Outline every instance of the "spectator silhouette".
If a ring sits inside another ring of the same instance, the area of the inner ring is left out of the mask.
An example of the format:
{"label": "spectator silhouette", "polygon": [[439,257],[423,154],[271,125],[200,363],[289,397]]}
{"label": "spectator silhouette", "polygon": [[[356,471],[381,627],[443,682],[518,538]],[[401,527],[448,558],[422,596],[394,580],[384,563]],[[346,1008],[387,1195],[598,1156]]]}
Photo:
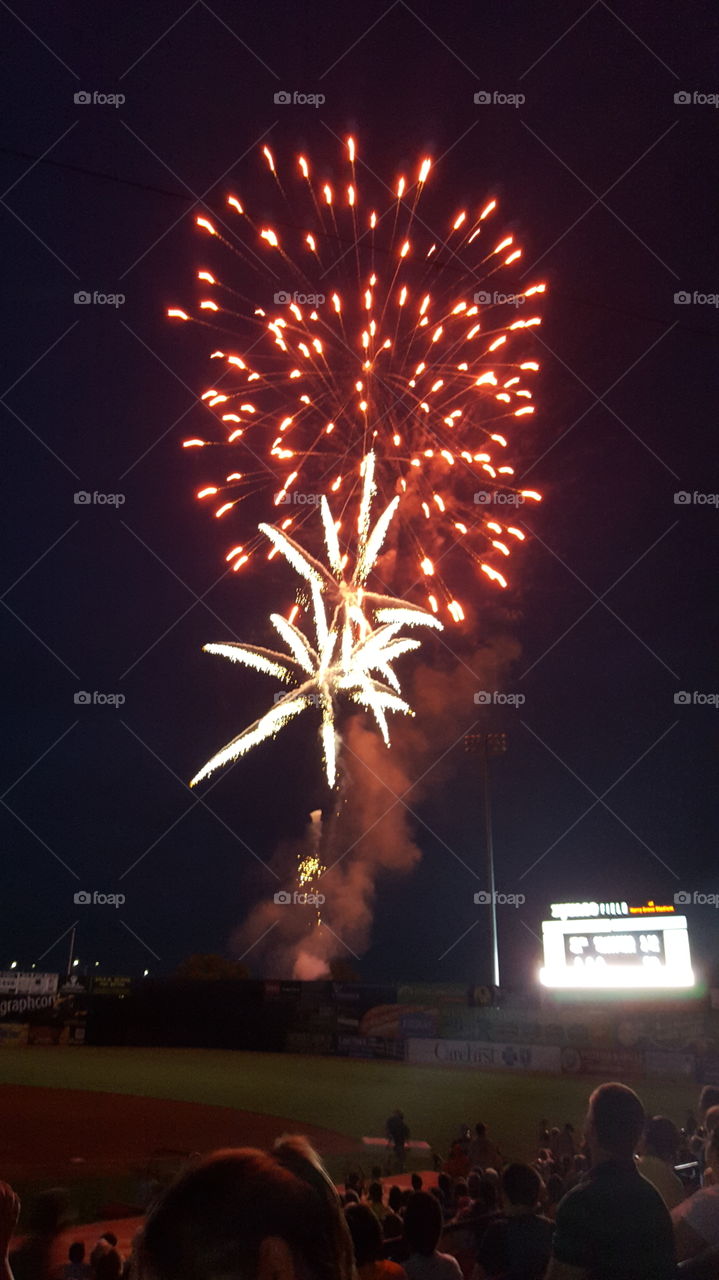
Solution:
{"label": "spectator silhouette", "polygon": [[591,1167],[585,1178],[563,1197],[558,1207],[548,1280],[672,1280],[675,1275],[675,1255],[671,1218],[658,1192],[638,1171],[633,1156],[644,1127],[645,1117],[640,1099],[630,1088],[618,1083],[602,1084],[590,1097],[585,1130],[591,1157]]}
{"label": "spectator silhouette", "polygon": [[64,1264],[65,1258],[60,1233],[69,1220],[69,1195],[63,1188],[55,1188],[41,1193],[36,1199],[31,1210],[28,1233],[23,1242],[10,1256],[11,1272],[15,1280],[53,1280]]}
{"label": "spectator silhouette", "polygon": [[93,1273],[90,1264],[85,1262],[85,1244],[81,1241],[75,1241],[70,1246],[68,1253],[68,1261],[63,1270],[63,1280],[91,1280]]}
{"label": "spectator silhouette", "polygon": [[404,1167],[406,1145],[410,1137],[410,1131],[405,1121],[403,1113],[400,1109],[396,1109],[386,1121],[386,1135],[393,1148],[395,1157],[398,1162],[398,1166],[401,1172]]}
{"label": "spectator silhouette", "polygon": [[478,1122],[475,1126],[475,1134],[468,1151],[469,1166],[473,1169],[477,1168],[483,1171],[489,1167],[494,1168],[500,1167],[502,1162],[499,1150],[487,1135],[486,1125]]}
{"label": "spectator silhouette", "polygon": [[350,1235],[336,1192],[315,1152],[303,1138],[282,1138],[271,1154],[251,1149],[219,1150],[182,1174],[153,1208],[136,1243],[136,1275],[139,1280],[195,1280],[221,1276],[223,1280],[291,1280],[311,1276],[313,1280],[353,1280],[353,1256]]}
{"label": "spectator silhouette", "polygon": [[91,1253],[90,1258],[90,1263],[93,1274],[95,1276],[100,1260],[113,1249],[116,1248],[118,1242],[117,1237],[111,1230],[104,1233],[100,1236]]}
{"label": "spectator silhouette", "polygon": [[364,1204],[349,1205],[346,1211],[346,1218],[352,1240],[356,1267],[359,1280],[406,1280],[406,1275],[402,1267],[397,1263],[383,1259],[383,1239],[380,1224],[368,1205]]}
{"label": "spectator silhouette", "polygon": [[700,1094],[698,1106],[698,1117],[700,1125],[705,1125],[706,1121],[707,1113],[709,1109],[715,1106],[719,1106],[719,1086],[711,1085],[705,1085],[702,1089]]}
{"label": "spectator silhouette", "polygon": [[546,1186],[545,1198],[546,1202],[546,1216],[553,1222],[556,1218],[556,1214],[558,1206],[564,1194],[565,1190],[564,1184],[561,1176],[553,1172],[548,1179]]}
{"label": "spectator silhouette", "polygon": [[94,1280],[120,1280],[123,1268],[123,1263],[122,1258],[117,1248],[112,1246],[100,1256],[94,1268]]}
{"label": "spectator silhouette", "polygon": [[462,1273],[456,1259],[437,1250],[442,1230],[442,1211],[438,1199],[430,1193],[420,1191],[412,1195],[405,1211],[404,1232],[409,1254],[403,1266],[410,1280],[461,1280]]}
{"label": "spectator silhouette", "polygon": [[[719,1245],[719,1185],[712,1183],[701,1188],[688,1198],[677,1205],[672,1212],[677,1250],[680,1261],[696,1257],[709,1247]],[[719,1128],[713,1130],[707,1146],[707,1164],[719,1169]]]}
{"label": "spectator silhouette", "polygon": [[10,1185],[0,1181],[0,1280],[13,1280],[9,1260],[9,1253],[10,1243],[16,1226],[20,1211],[20,1200]]}
{"label": "spectator silhouette", "polygon": [[379,1181],[374,1181],[369,1185],[368,1192],[368,1200],[370,1209],[381,1224],[389,1212],[383,1201],[383,1184]]}
{"label": "spectator silhouette", "polygon": [[677,1128],[669,1118],[655,1115],[647,1124],[642,1143],[642,1153],[637,1160],[637,1165],[641,1174],[656,1188],[670,1211],[685,1198],[685,1188],[674,1171],[680,1142],[680,1135]]}
{"label": "spectator silhouette", "polygon": [[487,1227],[479,1247],[477,1257],[486,1277],[500,1277],[504,1280],[543,1280],[550,1254],[552,1235],[552,1224],[540,1211],[541,1180],[536,1170],[525,1164],[515,1163],[507,1167],[502,1176],[502,1188],[506,1212]]}

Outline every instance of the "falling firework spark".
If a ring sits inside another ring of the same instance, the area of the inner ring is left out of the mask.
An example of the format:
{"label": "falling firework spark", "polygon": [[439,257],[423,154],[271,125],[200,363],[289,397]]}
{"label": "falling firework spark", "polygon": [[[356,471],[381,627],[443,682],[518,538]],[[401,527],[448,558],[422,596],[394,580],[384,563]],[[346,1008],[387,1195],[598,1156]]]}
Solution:
{"label": "falling firework spark", "polygon": [[[300,858],[297,869],[297,883],[300,890],[308,890],[316,892],[316,883],[326,870],[320,854],[320,845],[322,834],[322,810],[315,810],[310,813],[310,822],[307,837],[307,849]],[[314,929],[321,925],[322,919],[319,905],[314,906]]]}
{"label": "falling firework spark", "polygon": [[[242,502],[258,492],[287,513],[282,529],[302,524],[308,507],[321,494],[335,495],[343,509],[361,486],[363,460],[370,451],[376,455],[376,482],[385,504],[393,498],[400,511],[395,528],[396,581],[405,595],[421,594],[433,614],[443,610],[457,623],[465,614],[450,585],[456,574],[455,551],[464,551],[489,581],[506,587],[506,560],[525,534],[505,513],[541,497],[534,489],[519,490],[510,458],[535,407],[531,382],[539,368],[528,342],[541,319],[532,306],[547,287],[541,282],[512,289],[512,267],[522,252],[513,235],[494,230],[497,201],[454,211],[435,235],[420,215],[420,201],[432,172],[429,158],[384,191],[384,207],[372,206],[358,180],[357,147],[349,138],[342,178],[328,181],[301,155],[286,176],[266,146],[262,159],[285,215],[272,226],[255,219],[242,198],[230,192],[224,212],[197,216],[198,229],[241,263],[241,271],[202,267],[197,276],[203,290],[194,311],[173,307],[168,315],[209,326],[218,337],[216,381],[201,397],[216,422],[211,434],[184,440],[185,448],[220,448],[232,462],[223,468],[213,453],[212,477],[196,494],[213,505],[216,518],[233,518]],[[228,550],[226,561],[238,571],[259,545],[255,535]]]}

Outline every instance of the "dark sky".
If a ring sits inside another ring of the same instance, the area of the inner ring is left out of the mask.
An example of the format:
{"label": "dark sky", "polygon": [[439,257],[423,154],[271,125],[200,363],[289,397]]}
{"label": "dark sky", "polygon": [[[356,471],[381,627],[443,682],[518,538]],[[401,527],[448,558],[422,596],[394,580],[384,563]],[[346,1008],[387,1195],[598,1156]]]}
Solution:
{"label": "dark sky", "polygon": [[[425,152],[441,158],[437,180],[453,208],[495,190],[552,289],[540,342],[547,344],[525,480],[545,493],[532,545],[517,558],[504,620],[522,651],[503,688],[526,695],[524,706],[478,720],[510,734],[509,752],[495,767],[494,804],[498,886],[527,897],[524,907],[500,909],[502,971],[513,983],[530,979],[539,960],[536,933],[549,901],[582,898],[668,899],[679,889],[716,892],[716,706],[674,704],[676,691],[717,693],[715,614],[718,510],[708,502],[674,503],[675,491],[716,495],[717,309],[706,302],[674,303],[677,291],[719,292],[716,106],[674,96],[718,93],[715,5],[537,3],[291,3],[77,3],[53,9],[24,5],[2,10],[3,415],[3,777],[0,963],[59,967],[75,919],[79,955],[117,973],[168,969],[191,951],[224,951],[246,909],[275,886],[262,865],[282,838],[296,836],[323,791],[306,727],[235,766],[205,798],[188,792],[185,780],[262,706],[255,684],[199,654],[222,626],[256,632],[270,597],[255,577],[219,579],[224,538],[192,498],[198,475],[179,442],[204,421],[193,397],[207,384],[207,345],[198,333],[168,324],[164,308],[183,299],[200,255],[192,221],[195,200],[224,201],[230,178],[252,193],[260,135],[287,159],[301,147],[334,163],[338,136],[355,131],[363,154],[388,180]],[[483,939],[465,861],[481,865],[481,809],[475,774],[460,744],[412,818],[424,859],[411,878],[380,883],[373,942],[357,967],[369,979],[481,979]],[[717,949],[717,915],[698,905],[690,913],[698,956],[707,964]],[[79,889],[126,893],[123,909],[74,906]],[[273,104],[278,89],[325,93],[322,109]],[[79,689],[124,693],[123,708],[73,705]],[[125,494],[122,509],[73,504],[79,489]],[[126,295],[122,307],[74,305],[78,289]],[[477,90],[525,94],[523,106],[474,105]],[[122,106],[75,103],[79,91],[126,95]],[[471,704],[455,738],[479,719]]]}

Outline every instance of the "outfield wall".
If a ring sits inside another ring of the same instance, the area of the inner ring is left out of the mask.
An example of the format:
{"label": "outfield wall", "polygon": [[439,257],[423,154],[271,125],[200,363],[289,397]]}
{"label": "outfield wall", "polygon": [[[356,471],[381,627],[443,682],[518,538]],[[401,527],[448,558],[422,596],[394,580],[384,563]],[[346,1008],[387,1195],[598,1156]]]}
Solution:
{"label": "outfield wall", "polygon": [[562,1002],[542,993],[517,997],[501,992],[493,1005],[487,988],[436,984],[385,986],[325,982],[197,981],[138,981],[104,977],[94,992],[91,984],[59,985],[56,996],[6,993],[0,998],[0,1049],[24,1045],[120,1045],[221,1048],[331,1055],[495,1069],[632,1076],[650,1075],[719,1081],[719,1012],[708,997],[594,1003]]}

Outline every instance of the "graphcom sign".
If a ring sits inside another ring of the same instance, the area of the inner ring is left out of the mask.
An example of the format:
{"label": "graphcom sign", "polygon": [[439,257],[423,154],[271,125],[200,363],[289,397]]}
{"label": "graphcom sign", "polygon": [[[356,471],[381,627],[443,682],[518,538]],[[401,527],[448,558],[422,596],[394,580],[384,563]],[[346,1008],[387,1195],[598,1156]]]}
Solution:
{"label": "graphcom sign", "polygon": [[495,1070],[561,1072],[561,1052],[559,1047],[552,1046],[435,1039],[408,1039],[407,1044],[407,1060],[415,1064],[436,1065],[458,1067],[485,1068]]}
{"label": "graphcom sign", "polygon": [[44,995],[38,996],[26,995],[24,996],[16,996],[0,997],[0,1019],[9,1019],[16,1020],[24,1015],[52,1010],[55,1004],[55,997],[51,995]]}

